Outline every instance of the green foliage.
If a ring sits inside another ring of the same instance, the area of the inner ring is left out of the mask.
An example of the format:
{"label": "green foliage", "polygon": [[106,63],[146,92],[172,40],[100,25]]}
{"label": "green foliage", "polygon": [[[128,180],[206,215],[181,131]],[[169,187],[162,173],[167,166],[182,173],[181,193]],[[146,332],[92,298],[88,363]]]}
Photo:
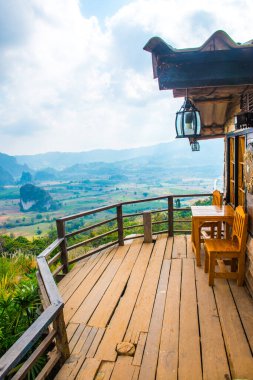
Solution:
{"label": "green foliage", "polygon": [[14,343],[33,322],[38,316],[40,304],[37,282],[35,274],[36,268],[36,259],[31,255],[20,254],[6,255],[2,255],[0,258],[0,357]]}
{"label": "green foliage", "polygon": [[20,253],[33,255],[37,255],[43,251],[52,241],[56,236],[56,230],[51,230],[46,237],[35,238],[32,240],[28,240],[27,238],[20,236],[16,238],[12,236],[4,235],[0,236],[0,254],[4,252],[8,255],[19,252]]}
{"label": "green foliage", "polygon": [[194,204],[194,205],[198,206],[211,205],[212,203],[212,198],[211,196],[206,198],[205,199],[196,201]]}

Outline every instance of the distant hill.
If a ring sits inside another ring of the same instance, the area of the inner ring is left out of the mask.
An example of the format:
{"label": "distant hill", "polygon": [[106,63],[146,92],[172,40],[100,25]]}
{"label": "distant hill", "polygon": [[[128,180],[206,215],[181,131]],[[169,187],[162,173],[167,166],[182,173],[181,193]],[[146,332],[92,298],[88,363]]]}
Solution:
{"label": "distant hill", "polygon": [[218,161],[223,162],[223,139],[207,140],[200,143],[201,148],[200,152],[192,152],[190,148],[188,140],[184,139],[178,139],[173,141],[146,147],[119,150],[107,149],[101,149],[82,152],[55,152],[33,155],[16,156],[17,162],[21,165],[27,165],[34,170],[42,170],[48,168],[53,168],[58,170],[62,170],[78,164],[86,164],[94,162],[99,162],[110,163],[141,158],[149,158],[153,161],[162,162],[167,162],[169,166],[183,166],[187,165],[191,166],[202,165],[215,165]]}
{"label": "distant hill", "polygon": [[29,171],[29,169],[27,165],[25,164],[18,163],[16,158],[3,153],[0,153],[0,168],[1,166],[3,170],[6,171],[12,176],[16,178],[20,177],[23,171]]}
{"label": "distant hill", "polygon": [[30,211],[37,211],[41,212],[58,209],[59,205],[59,204],[53,200],[50,194],[45,190],[39,187],[35,186],[31,184],[26,184],[20,188],[20,207],[21,211],[25,212]]}
{"label": "distant hill", "polygon": [[0,186],[10,185],[14,184],[14,179],[11,174],[8,171],[4,170],[0,165]]}

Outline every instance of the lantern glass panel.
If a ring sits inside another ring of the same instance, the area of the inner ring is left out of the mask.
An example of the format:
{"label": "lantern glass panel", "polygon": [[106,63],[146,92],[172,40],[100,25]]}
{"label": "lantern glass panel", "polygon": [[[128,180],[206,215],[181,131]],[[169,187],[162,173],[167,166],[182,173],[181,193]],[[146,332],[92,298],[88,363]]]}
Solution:
{"label": "lantern glass panel", "polygon": [[182,123],[182,118],[183,114],[180,112],[178,112],[176,116],[176,130],[177,136],[181,136],[179,137],[183,136]]}
{"label": "lantern glass panel", "polygon": [[201,131],[201,123],[200,116],[199,112],[195,112],[196,120],[196,134],[199,135],[200,135]]}

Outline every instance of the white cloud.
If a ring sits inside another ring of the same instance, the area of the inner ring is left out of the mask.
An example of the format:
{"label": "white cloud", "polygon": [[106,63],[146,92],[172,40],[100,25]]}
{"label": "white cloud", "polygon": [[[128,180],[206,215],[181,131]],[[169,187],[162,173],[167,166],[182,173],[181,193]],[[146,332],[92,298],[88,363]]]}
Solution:
{"label": "white cloud", "polygon": [[6,1],[0,2],[0,36],[0,47],[1,55],[0,70],[0,150],[12,154],[62,150],[69,151],[77,151],[105,147],[115,148],[145,145],[172,139],[174,135],[174,121],[175,113],[183,101],[173,98],[170,92],[159,92],[157,82],[152,79],[151,56],[141,49],[150,37],[158,35],[175,47],[180,48],[199,46],[217,29],[224,29],[237,41],[246,41],[253,37],[251,26],[251,16],[253,9],[251,1],[220,1],[152,0],[135,0],[122,7],[102,24],[102,20],[95,17],[86,18],[81,14],[78,0],[8,0],[10,6],[6,7]]}

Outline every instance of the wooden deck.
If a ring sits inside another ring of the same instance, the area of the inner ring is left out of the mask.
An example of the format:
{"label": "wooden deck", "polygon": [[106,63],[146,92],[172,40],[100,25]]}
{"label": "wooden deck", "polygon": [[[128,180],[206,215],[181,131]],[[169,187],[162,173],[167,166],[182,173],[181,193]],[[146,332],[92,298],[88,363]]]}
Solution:
{"label": "wooden deck", "polygon": [[[145,380],[153,379],[206,380],[253,379],[253,303],[245,288],[240,288],[232,281],[216,279],[214,288],[208,286],[207,276],[201,268],[196,267],[189,236],[176,236],[170,239],[165,235],[159,235],[154,243],[144,244],[141,239],[130,242],[126,245],[108,250],[77,264],[74,268],[62,281],[59,287],[65,303],[65,318],[71,353],[71,356],[58,373],[56,379],[134,380],[138,379]],[[116,353],[116,346],[122,342],[131,342],[134,346],[135,352],[130,355],[123,356]]]}

